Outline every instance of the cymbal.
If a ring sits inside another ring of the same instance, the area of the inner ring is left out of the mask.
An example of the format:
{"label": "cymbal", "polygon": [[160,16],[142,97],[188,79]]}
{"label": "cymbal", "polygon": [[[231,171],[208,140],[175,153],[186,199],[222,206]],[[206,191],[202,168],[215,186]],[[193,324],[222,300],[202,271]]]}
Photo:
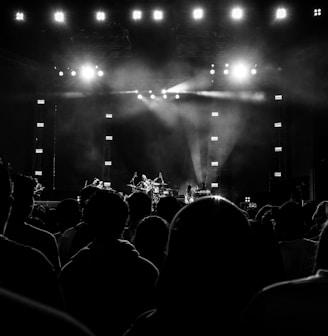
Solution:
{"label": "cymbal", "polygon": [[156,186],[165,185],[167,185],[167,183],[163,183],[153,182],[152,184]]}
{"label": "cymbal", "polygon": [[136,186],[132,184],[128,184],[126,185],[132,188],[136,188]]}

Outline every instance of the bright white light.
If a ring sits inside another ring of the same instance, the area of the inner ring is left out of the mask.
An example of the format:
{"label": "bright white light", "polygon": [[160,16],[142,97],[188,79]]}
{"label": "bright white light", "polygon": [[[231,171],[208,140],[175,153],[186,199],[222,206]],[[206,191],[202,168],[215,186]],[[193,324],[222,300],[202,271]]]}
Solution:
{"label": "bright white light", "polygon": [[59,77],[60,75],[61,77],[65,74],[64,73],[63,71],[59,71],[58,75],[59,73]]}
{"label": "bright white light", "polygon": [[99,77],[103,77],[104,76],[104,72],[101,70],[100,69],[97,73],[97,74]]}
{"label": "bright white light", "polygon": [[314,8],[314,11],[313,15],[316,16],[321,16],[321,8],[316,8],[315,10]]}
{"label": "bright white light", "polygon": [[228,75],[229,74],[229,70],[228,69],[224,69],[223,73],[225,74],[223,75]]}
{"label": "bright white light", "polygon": [[201,20],[204,16],[204,10],[201,8],[195,8],[193,11],[193,18],[196,20]]}
{"label": "bright white light", "polygon": [[285,19],[287,16],[287,10],[284,8],[277,8],[276,13],[276,19]]}
{"label": "bright white light", "polygon": [[25,17],[24,18],[24,13],[22,12],[17,12],[15,16],[15,20],[18,21],[24,21]]}
{"label": "bright white light", "polygon": [[213,69],[211,69],[210,72],[211,75],[214,75],[215,74],[215,70]]}
{"label": "bright white light", "polygon": [[137,98],[140,99],[142,99],[142,95],[140,94],[138,94]]}
{"label": "bright white light", "polygon": [[163,96],[163,99],[167,99],[167,95],[165,93]]}
{"label": "bright white light", "polygon": [[274,172],[274,177],[282,177],[282,173],[280,172]]}
{"label": "bright white light", "polygon": [[176,99],[179,99],[180,97],[179,93],[178,95],[177,93],[175,96]]}
{"label": "bright white light", "polygon": [[236,7],[232,9],[231,13],[231,17],[235,20],[239,20],[243,18],[243,9],[239,7]]}
{"label": "bright white light", "polygon": [[76,71],[72,70],[74,71],[71,71],[71,76],[74,76],[72,77],[76,76]]}
{"label": "bright white light", "polygon": [[151,94],[150,98],[153,99],[155,99],[155,95],[153,94]]}
{"label": "bright white light", "polygon": [[235,79],[239,81],[242,81],[246,79],[248,74],[248,70],[246,66],[244,64],[240,63],[239,63],[235,65],[232,70],[232,74]]}
{"label": "bright white light", "polygon": [[141,20],[142,18],[142,11],[140,10],[133,10],[132,13],[132,19],[136,21]]}
{"label": "bright white light", "polygon": [[65,19],[65,16],[63,12],[59,11],[57,11],[54,15],[54,20],[57,22],[63,23]]}
{"label": "bright white light", "polygon": [[82,66],[82,69],[81,74],[82,78],[88,81],[93,79],[95,76],[95,71],[93,67],[89,66]]}
{"label": "bright white light", "polygon": [[256,75],[257,73],[257,71],[254,67],[252,70],[251,68],[251,73],[252,75]]}
{"label": "bright white light", "polygon": [[162,94],[166,94],[167,90],[166,89],[162,89],[161,92]]}
{"label": "bright white light", "polygon": [[152,90],[147,91],[149,92],[150,95],[152,92]]}
{"label": "bright white light", "polygon": [[155,21],[159,21],[163,20],[163,16],[164,17],[163,11],[159,10],[154,10],[153,13],[153,18]]}
{"label": "bright white light", "polygon": [[96,14],[96,20],[99,21],[105,21],[106,17],[106,16],[105,12],[101,11],[98,11]]}

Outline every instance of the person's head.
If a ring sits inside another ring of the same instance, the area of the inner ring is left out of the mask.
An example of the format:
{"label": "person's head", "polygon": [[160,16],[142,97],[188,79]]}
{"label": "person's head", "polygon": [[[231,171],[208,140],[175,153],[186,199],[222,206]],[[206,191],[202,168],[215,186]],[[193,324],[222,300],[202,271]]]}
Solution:
{"label": "person's head", "polygon": [[121,236],[127,221],[129,213],[128,205],[121,195],[114,191],[102,189],[98,189],[88,200],[85,206],[83,215],[84,219],[94,230],[97,240],[119,239]]}
{"label": "person's head", "polygon": [[86,203],[93,193],[99,189],[96,185],[90,184],[83,187],[80,192],[80,205],[82,209],[83,209]]}
{"label": "person's head", "polygon": [[81,219],[81,209],[79,203],[76,199],[70,198],[66,198],[59,202],[57,206],[56,207],[56,214],[58,225],[59,231],[63,231],[77,224]]}
{"label": "person's head", "polygon": [[136,233],[134,241],[135,246],[140,252],[145,251],[147,252],[152,251],[165,251],[167,246],[169,230],[168,222],[164,219],[158,216],[154,215],[150,215],[142,219],[138,224],[136,229]]}
{"label": "person's head", "polygon": [[130,222],[135,223],[139,222],[141,219],[151,214],[152,210],[152,201],[151,197],[147,194],[140,191],[136,191],[129,195],[126,199],[127,203],[129,204],[130,214]]}
{"label": "person's head", "polygon": [[302,206],[292,201],[287,201],[279,207],[278,211],[277,211],[275,223],[274,227],[277,238],[279,240],[285,241],[299,239],[303,238],[305,234],[305,226],[304,217],[303,213]]}
{"label": "person's head", "polygon": [[147,180],[147,176],[144,174],[143,173],[141,177],[143,181],[146,181]]}
{"label": "person's head", "polygon": [[[173,304],[168,308],[178,311],[185,310],[192,314],[201,314],[199,307],[204,307],[199,302],[221,304],[227,309],[239,309],[258,287],[258,277],[256,271],[256,257],[253,232],[246,217],[237,206],[225,198],[218,196],[205,196],[185,206],[178,212],[171,222],[168,246],[168,255],[158,283],[158,306],[165,310],[172,300]],[[239,274],[243,274],[242,281]]]}
{"label": "person's head", "polygon": [[35,180],[30,176],[25,175],[17,173],[13,173],[11,176],[14,187],[13,194],[14,199],[11,216],[10,218],[14,218],[20,220],[18,221],[23,221],[27,219],[31,213],[34,205],[34,196]]}
{"label": "person's head", "polygon": [[5,160],[0,157],[0,233],[3,233],[7,224],[8,218],[10,214],[11,208],[13,201],[12,190],[12,186],[8,164]]}
{"label": "person's head", "polygon": [[327,221],[328,217],[328,201],[326,200],[324,201],[322,201],[317,205],[312,217],[312,220],[314,224],[318,224],[320,226]]}

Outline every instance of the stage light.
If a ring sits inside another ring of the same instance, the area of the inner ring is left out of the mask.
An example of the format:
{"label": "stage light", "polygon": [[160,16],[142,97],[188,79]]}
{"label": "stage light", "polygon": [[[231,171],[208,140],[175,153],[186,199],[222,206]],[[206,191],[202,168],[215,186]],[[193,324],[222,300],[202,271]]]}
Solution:
{"label": "stage light", "polygon": [[63,23],[65,20],[65,16],[63,12],[61,11],[57,11],[54,15],[54,20],[59,23]]}
{"label": "stage light", "polygon": [[315,9],[314,10],[313,15],[316,16],[321,16],[321,11],[322,13],[321,8],[317,8]]}
{"label": "stage light", "polygon": [[99,21],[105,21],[106,17],[106,13],[102,11],[98,11],[96,14],[96,20]]}
{"label": "stage light", "polygon": [[109,113],[106,113],[105,116],[106,119],[112,119],[113,117],[113,115]]}
{"label": "stage light", "polygon": [[282,147],[278,146],[274,148],[274,151],[277,152],[282,152]]}
{"label": "stage light", "polygon": [[132,19],[136,21],[138,21],[142,19],[143,14],[141,10],[133,10],[132,13]]}
{"label": "stage light", "polygon": [[225,74],[223,75],[228,75],[229,74],[229,70],[228,69],[224,69],[223,73]]}
{"label": "stage light", "polygon": [[35,171],[34,175],[37,176],[42,176],[42,171]]}
{"label": "stage light", "polygon": [[201,8],[195,8],[193,11],[193,19],[198,20],[199,20],[203,19],[204,15],[204,10]]}
{"label": "stage light", "polygon": [[275,95],[275,99],[276,101],[280,101],[283,100],[283,97],[280,93],[279,95]]}
{"label": "stage light", "polygon": [[218,167],[219,165],[220,164],[216,161],[212,161],[214,162],[211,162],[211,166],[214,167]]}
{"label": "stage light", "polygon": [[35,153],[38,154],[43,154],[43,149],[41,148],[37,148],[36,150],[35,148]]}
{"label": "stage light", "polygon": [[241,20],[243,17],[243,9],[239,7],[236,7],[232,9],[231,14],[232,19],[237,20]]}
{"label": "stage light", "polygon": [[106,166],[112,166],[112,161],[105,161],[104,164]]}
{"label": "stage light", "polygon": [[165,93],[163,96],[163,99],[167,99],[167,95]]}
{"label": "stage light", "polygon": [[140,99],[142,99],[143,96],[140,94],[138,94],[137,98]]}
{"label": "stage light", "polygon": [[216,182],[212,182],[211,184],[211,188],[219,188],[219,184]]}
{"label": "stage light", "polygon": [[163,11],[161,10],[154,10],[153,13],[153,19],[156,21],[162,21],[164,17]]}
{"label": "stage light", "polygon": [[99,77],[103,77],[104,76],[104,72],[101,70],[100,69],[97,73],[97,74]]}
{"label": "stage light", "polygon": [[213,69],[211,69],[210,72],[211,75],[214,75],[215,74],[215,70]]}
{"label": "stage light", "polygon": [[282,177],[282,173],[280,172],[274,172],[274,177]]}
{"label": "stage light", "polygon": [[93,68],[90,66],[82,66],[81,75],[82,78],[88,81],[92,80],[95,76],[95,72],[94,68]]}
{"label": "stage light", "polygon": [[37,102],[38,105],[44,105],[45,104],[45,100],[43,99],[38,99]]}
{"label": "stage light", "polygon": [[64,73],[63,71],[59,71],[58,75],[61,77],[65,74]]}
{"label": "stage light", "polygon": [[218,136],[212,136],[211,139],[212,142],[218,141]]}
{"label": "stage light", "polygon": [[23,21],[25,20],[25,16],[23,12],[16,12],[15,19],[17,21]]}
{"label": "stage light", "polygon": [[153,99],[155,99],[155,95],[153,94],[151,94],[150,98]]}
{"label": "stage light", "polygon": [[238,81],[242,81],[246,79],[248,74],[248,71],[247,66],[241,63],[237,63],[239,64],[234,65],[232,71],[232,75],[234,79]]}
{"label": "stage light", "polygon": [[214,117],[219,117],[219,112],[211,112],[211,116]]}
{"label": "stage light", "polygon": [[113,136],[109,135],[106,135],[105,140],[108,141],[112,141],[113,140]]}
{"label": "stage light", "polygon": [[152,92],[152,90],[147,91],[149,92],[150,95]]}
{"label": "stage light", "polygon": [[38,122],[36,126],[38,128],[44,128],[44,123],[42,122]]}
{"label": "stage light", "polygon": [[74,71],[71,71],[71,76],[74,76],[72,77],[76,76],[76,71],[72,70]]}
{"label": "stage light", "polygon": [[175,96],[176,99],[179,99],[180,97],[179,93],[178,95],[177,93]]}
{"label": "stage light", "polygon": [[254,68],[251,69],[251,74],[254,75],[258,74],[257,73],[257,70]]}
{"label": "stage light", "polygon": [[287,17],[287,10],[284,8],[277,8],[276,11],[275,17],[279,20],[284,19]]}
{"label": "stage light", "polygon": [[166,89],[162,89],[161,92],[162,94],[166,94],[167,92],[167,90]]}
{"label": "stage light", "polygon": [[281,128],[282,126],[282,122],[275,122],[274,125],[275,128]]}

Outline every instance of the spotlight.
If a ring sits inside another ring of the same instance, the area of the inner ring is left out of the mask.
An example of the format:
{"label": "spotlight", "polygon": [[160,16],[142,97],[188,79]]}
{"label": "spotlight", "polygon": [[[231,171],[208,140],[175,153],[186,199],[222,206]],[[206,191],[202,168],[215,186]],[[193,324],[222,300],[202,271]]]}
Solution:
{"label": "spotlight", "polygon": [[151,94],[150,98],[153,99],[155,99],[155,95],[153,94]]}
{"label": "spotlight", "polygon": [[142,95],[140,94],[138,94],[137,98],[140,99],[142,99]]}
{"label": "spotlight", "polygon": [[193,18],[196,20],[201,20],[204,16],[204,10],[201,8],[195,8],[193,11]]}
{"label": "spotlight", "polygon": [[178,95],[177,93],[175,96],[176,99],[179,99],[180,97],[179,93]]}
{"label": "spotlight", "polygon": [[167,90],[166,89],[162,89],[161,92],[162,94],[166,94]]}
{"label": "spotlight", "polygon": [[164,17],[163,11],[161,10],[154,10],[153,13],[153,19],[156,21],[162,21]]}
{"label": "spotlight", "polygon": [[287,16],[287,10],[284,8],[277,8],[276,11],[276,19],[281,20],[281,19],[285,19]]}
{"label": "spotlight", "polygon": [[61,77],[65,74],[64,73],[63,71],[59,71],[58,75]]}
{"label": "spotlight", "polygon": [[17,12],[15,16],[15,20],[18,21],[24,21],[25,19],[24,13],[22,12]]}
{"label": "spotlight", "polygon": [[215,74],[215,70],[213,69],[211,69],[210,72],[211,75],[214,75]]}
{"label": "spotlight", "polygon": [[236,81],[242,81],[246,80],[247,77],[249,73],[248,67],[244,64],[242,63],[237,63],[237,64],[233,66],[232,73],[233,76]]}
{"label": "spotlight", "polygon": [[225,74],[223,75],[228,75],[229,74],[229,70],[228,69],[224,69],[223,73]]}
{"label": "spotlight", "polygon": [[101,70],[100,69],[97,73],[97,74],[99,77],[103,77],[104,76],[104,72]]}
{"label": "spotlight", "polygon": [[167,95],[165,93],[163,96],[163,99],[167,99]]}
{"label": "spotlight", "polygon": [[132,13],[132,19],[136,21],[138,21],[142,19],[142,11],[140,10],[133,10]]}
{"label": "spotlight", "polygon": [[251,69],[251,74],[254,75],[258,74],[257,73],[257,70],[254,68]]}
{"label": "spotlight", "polygon": [[74,76],[72,77],[76,76],[76,71],[72,70],[74,71],[71,71],[71,76]]}
{"label": "spotlight", "polygon": [[62,11],[59,11],[55,12],[54,16],[54,20],[59,23],[63,23],[65,20],[65,16],[63,12]]}
{"label": "spotlight", "polygon": [[316,8],[315,10],[314,8],[313,15],[316,16],[321,16],[321,8]]}
{"label": "spotlight", "polygon": [[82,66],[81,77],[86,80],[88,81],[93,79],[95,76],[95,70],[90,66]]}
{"label": "spotlight", "polygon": [[102,11],[98,11],[96,14],[96,20],[99,21],[105,21],[106,17],[106,13]]}
{"label": "spotlight", "polygon": [[236,7],[232,9],[231,14],[232,19],[237,20],[241,20],[243,17],[243,9],[239,7]]}

